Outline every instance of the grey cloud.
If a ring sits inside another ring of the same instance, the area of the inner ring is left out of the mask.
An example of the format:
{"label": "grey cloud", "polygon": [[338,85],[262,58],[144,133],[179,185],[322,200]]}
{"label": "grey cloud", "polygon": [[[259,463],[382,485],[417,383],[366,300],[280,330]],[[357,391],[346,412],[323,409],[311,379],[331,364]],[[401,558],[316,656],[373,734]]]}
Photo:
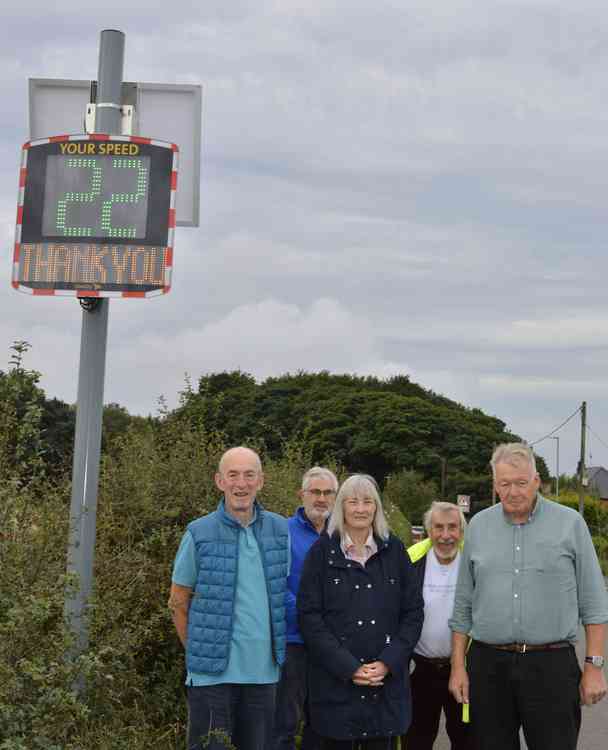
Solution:
{"label": "grey cloud", "polygon": [[[0,231],[6,293],[0,295],[0,345],[5,353],[15,337],[33,341],[30,360],[42,373],[50,394],[74,399],[81,313],[74,300],[36,300],[14,293],[8,286],[20,146],[27,132],[27,76],[94,78],[99,30],[117,21],[127,34],[126,75],[130,80],[204,83],[204,107],[201,227],[176,231],[174,287],[167,297],[143,302],[111,302],[106,397],[143,412],[153,411],[159,392],[174,399],[186,369],[195,377],[207,369],[244,366],[259,377],[305,366],[389,374],[402,369],[424,385],[497,415],[530,440],[557,424],[574,400],[588,397],[597,432],[608,440],[606,399],[605,226],[606,193],[604,75],[608,13],[599,2],[456,3],[340,2],[175,2],[171,14],[136,1],[115,14],[116,2],[87,15],[76,2],[8,8],[3,15],[0,79],[5,105],[0,116]],[[564,433],[564,468],[573,470],[577,436]],[[343,342],[364,331],[361,356],[353,359]]]}

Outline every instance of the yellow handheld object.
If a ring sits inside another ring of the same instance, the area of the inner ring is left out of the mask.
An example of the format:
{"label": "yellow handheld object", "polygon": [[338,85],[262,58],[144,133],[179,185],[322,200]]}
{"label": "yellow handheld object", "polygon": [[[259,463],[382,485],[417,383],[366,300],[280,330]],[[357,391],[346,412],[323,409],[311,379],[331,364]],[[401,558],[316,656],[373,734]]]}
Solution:
{"label": "yellow handheld object", "polygon": [[[470,723],[469,703],[462,703],[462,719],[463,723]],[[466,661],[466,655],[467,655],[472,643],[472,638],[469,638],[466,649],[465,656],[465,663]]]}

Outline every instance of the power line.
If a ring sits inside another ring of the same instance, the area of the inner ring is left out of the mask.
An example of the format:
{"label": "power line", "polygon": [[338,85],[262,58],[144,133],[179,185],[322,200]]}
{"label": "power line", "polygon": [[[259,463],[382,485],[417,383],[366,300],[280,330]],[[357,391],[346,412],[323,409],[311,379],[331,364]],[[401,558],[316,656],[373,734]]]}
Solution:
{"label": "power line", "polygon": [[608,448],[608,444],[593,431],[589,425],[587,425],[587,429],[604,447]]}
{"label": "power line", "polygon": [[569,422],[573,418],[580,412],[582,407],[578,407],[571,415],[558,426],[550,432],[544,436],[539,439],[528,444],[531,447],[543,441],[552,436]]}

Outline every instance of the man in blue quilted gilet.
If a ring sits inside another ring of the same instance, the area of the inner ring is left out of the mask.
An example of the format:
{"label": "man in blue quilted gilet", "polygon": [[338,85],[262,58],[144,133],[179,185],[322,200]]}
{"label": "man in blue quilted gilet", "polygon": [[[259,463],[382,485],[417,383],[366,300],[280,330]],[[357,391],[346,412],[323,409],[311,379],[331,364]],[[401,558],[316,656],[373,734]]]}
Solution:
{"label": "man in blue quilted gilet", "polygon": [[289,539],[287,519],[263,509],[255,496],[263,486],[264,478],[259,456],[248,447],[235,447],[221,457],[215,481],[223,496],[215,511],[190,523],[182,539],[174,564],[169,604],[178,635],[186,651],[188,717],[187,750],[223,750],[229,741],[239,750],[265,750],[271,744],[276,688],[286,649],[285,593],[289,564]]}

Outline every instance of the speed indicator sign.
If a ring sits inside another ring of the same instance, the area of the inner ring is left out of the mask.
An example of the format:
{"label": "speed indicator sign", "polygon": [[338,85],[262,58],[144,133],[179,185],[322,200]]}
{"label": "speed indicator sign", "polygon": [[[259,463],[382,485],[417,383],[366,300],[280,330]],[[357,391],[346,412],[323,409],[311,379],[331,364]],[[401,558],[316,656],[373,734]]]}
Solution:
{"label": "speed indicator sign", "polygon": [[87,134],[58,136],[25,143],[22,151],[12,284],[17,290],[36,295],[66,295],[82,297],[146,297],[168,292],[171,284],[175,222],[175,203],[177,180],[178,150],[177,145],[136,136]]}

